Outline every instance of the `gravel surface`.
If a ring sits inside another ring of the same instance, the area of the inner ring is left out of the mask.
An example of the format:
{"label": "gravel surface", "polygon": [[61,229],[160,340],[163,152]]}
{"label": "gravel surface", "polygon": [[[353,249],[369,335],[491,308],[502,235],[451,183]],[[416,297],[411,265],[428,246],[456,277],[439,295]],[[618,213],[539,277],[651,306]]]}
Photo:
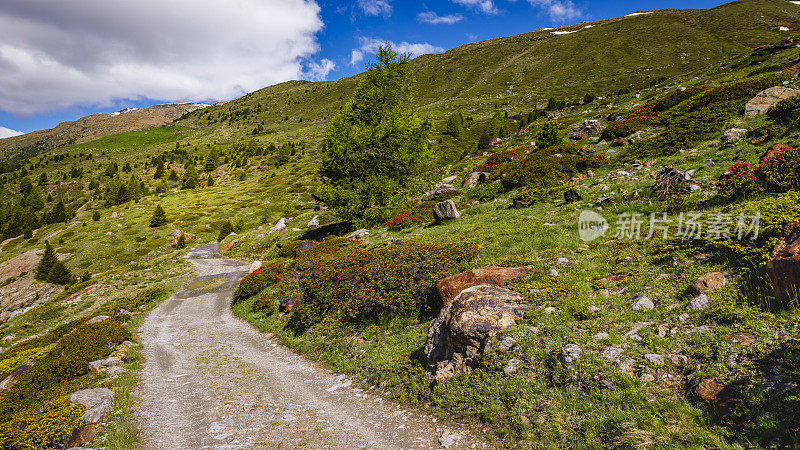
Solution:
{"label": "gravel surface", "polygon": [[323,448],[359,449],[364,448],[386,449],[439,448],[443,443],[450,448],[487,448],[467,431],[449,428],[429,415],[405,409],[359,388],[345,376],[333,373],[277,344],[248,324],[233,316],[229,307],[232,291],[247,271],[248,265],[219,256],[216,244],[205,244],[194,249],[187,257],[198,269],[200,277],[152,312],[141,329],[146,360],[138,393],[140,406],[137,412],[146,449]]}

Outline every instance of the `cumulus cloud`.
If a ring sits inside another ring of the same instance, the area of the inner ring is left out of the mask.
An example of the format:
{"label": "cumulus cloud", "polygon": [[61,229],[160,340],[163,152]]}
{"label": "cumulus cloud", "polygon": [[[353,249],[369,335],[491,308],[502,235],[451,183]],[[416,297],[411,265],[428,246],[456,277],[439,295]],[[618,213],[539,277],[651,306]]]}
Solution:
{"label": "cumulus cloud", "polygon": [[430,11],[426,11],[424,12],[420,12],[417,16],[417,20],[420,22],[430,24],[454,24],[459,22],[463,20],[463,16],[459,14],[451,14],[443,16],[439,16],[437,13]]}
{"label": "cumulus cloud", "polygon": [[468,7],[473,8],[484,13],[493,15],[499,13],[499,11],[495,4],[493,0],[453,0],[454,3],[464,6]]}
{"label": "cumulus cloud", "polygon": [[24,134],[24,133],[4,127],[0,126],[0,139],[17,136]]}
{"label": "cumulus cloud", "polygon": [[410,53],[414,57],[425,54],[440,53],[445,50],[441,47],[435,46],[428,43],[415,43],[403,42],[397,43],[376,38],[360,37],[360,47],[351,51],[351,57],[350,64],[355,65],[363,61],[367,55],[377,53],[379,47],[387,42],[399,53]]}
{"label": "cumulus cloud", "polygon": [[28,115],[78,105],[110,106],[126,99],[154,99],[170,101],[192,101],[229,99],[271,84],[301,77],[305,72],[317,77],[331,67],[331,62],[308,62],[318,50],[315,34],[323,28],[318,4],[313,0],[171,0],[167,2],[156,0],[82,0],[78,2],[55,2],[48,0],[3,0],[0,4],[0,82],[0,109],[19,115]]}
{"label": "cumulus cloud", "polygon": [[391,4],[390,0],[358,0],[358,5],[365,15],[372,16],[379,16],[381,15],[386,17],[391,16],[393,8]]}
{"label": "cumulus cloud", "polygon": [[335,69],[335,63],[328,59],[323,59],[318,62],[309,62],[306,66],[304,73],[304,77],[311,81],[320,81],[325,80],[328,74]]}
{"label": "cumulus cloud", "polygon": [[563,22],[575,19],[582,16],[583,12],[571,0],[529,0],[530,4],[535,7],[541,8],[553,21]]}

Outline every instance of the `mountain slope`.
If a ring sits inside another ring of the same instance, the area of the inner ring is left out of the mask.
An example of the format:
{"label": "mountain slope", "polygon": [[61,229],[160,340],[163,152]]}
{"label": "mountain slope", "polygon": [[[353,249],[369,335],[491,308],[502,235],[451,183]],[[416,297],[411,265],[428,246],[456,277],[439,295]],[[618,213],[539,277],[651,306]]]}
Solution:
{"label": "mountain slope", "polygon": [[74,121],[63,122],[51,129],[37,131],[18,136],[0,140],[0,159],[10,159],[20,156],[31,156],[46,150],[90,141],[114,134],[167,125],[187,113],[205,106],[195,103],[170,103],[123,111],[116,113],[98,113],[83,117]]}

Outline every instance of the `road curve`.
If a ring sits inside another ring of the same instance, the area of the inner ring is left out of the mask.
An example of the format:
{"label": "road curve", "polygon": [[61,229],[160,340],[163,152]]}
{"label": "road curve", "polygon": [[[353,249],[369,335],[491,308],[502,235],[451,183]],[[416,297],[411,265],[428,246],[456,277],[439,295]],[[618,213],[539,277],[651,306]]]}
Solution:
{"label": "road curve", "polygon": [[427,449],[440,447],[439,439],[443,432],[457,437],[451,448],[485,448],[467,432],[446,430],[444,425],[428,415],[410,411],[352,385],[350,380],[308,361],[272,341],[248,324],[233,316],[229,307],[232,291],[248,269],[243,263],[222,257],[216,244],[204,244],[193,249],[186,257],[197,267],[200,276],[150,314],[141,330],[145,361],[138,392],[139,404],[137,412],[144,449],[223,449],[256,448]]}

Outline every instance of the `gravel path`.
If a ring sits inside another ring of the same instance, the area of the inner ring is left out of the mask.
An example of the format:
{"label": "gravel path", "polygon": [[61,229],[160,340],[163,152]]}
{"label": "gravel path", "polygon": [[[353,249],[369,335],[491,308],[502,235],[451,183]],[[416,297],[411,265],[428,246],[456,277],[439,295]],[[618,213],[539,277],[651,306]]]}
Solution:
{"label": "gravel path", "polygon": [[386,449],[439,448],[441,435],[454,442],[449,448],[485,448],[467,432],[450,430],[431,416],[407,410],[356,387],[344,375],[337,375],[306,360],[272,341],[248,324],[233,316],[229,307],[232,291],[247,269],[246,265],[220,256],[214,243],[195,247],[188,256],[200,272],[199,277],[152,312],[141,329],[146,361],[142,375],[139,416],[144,447],[148,449],[321,448],[359,449],[364,448]]}

